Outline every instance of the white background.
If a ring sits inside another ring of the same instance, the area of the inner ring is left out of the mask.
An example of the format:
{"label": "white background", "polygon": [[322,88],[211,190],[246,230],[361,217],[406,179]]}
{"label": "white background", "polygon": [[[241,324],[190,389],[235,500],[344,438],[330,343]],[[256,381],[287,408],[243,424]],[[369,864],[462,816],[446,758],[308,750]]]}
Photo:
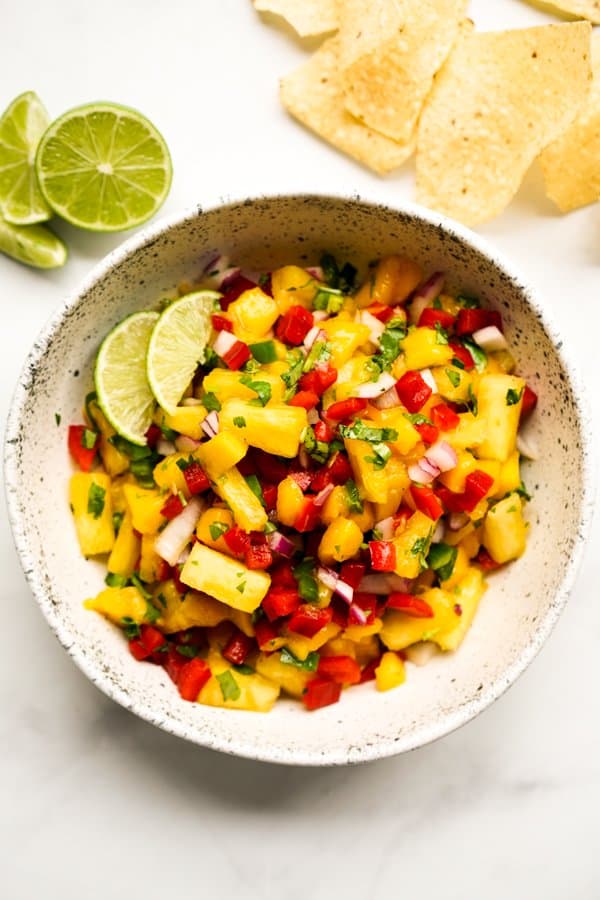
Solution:
{"label": "white background", "polygon": [[[347,770],[292,770],[237,760],[190,746],[134,718],[95,690],[74,667],[45,625],[20,572],[3,506],[0,515],[3,631],[0,656],[0,895],[7,900],[71,898],[284,898],[288,900],[412,896],[450,900],[596,900],[600,895],[599,827],[600,773],[600,636],[598,524],[571,602],[545,649],[515,687],[480,718],[447,739],[407,756]],[[340,155],[288,119],[278,104],[277,79],[303,59],[307,51],[288,32],[262,23],[248,0],[106,0],[93,4],[72,0],[20,3],[0,0],[0,108],[25,89],[38,90],[52,116],[83,102],[106,98],[140,108],[159,126],[171,147],[176,175],[165,212],[228,195],[308,189],[363,193],[392,203],[413,198],[412,164],[383,181]],[[579,359],[599,422],[598,336],[600,329],[600,204],[561,218],[543,195],[539,173],[533,169],[509,211],[480,230],[506,253],[541,293]],[[96,262],[121,238],[90,236],[61,227],[72,253],[65,270],[44,275],[0,257],[1,348],[0,357],[0,420],[3,424],[21,364],[42,323]],[[518,0],[473,0],[470,13],[482,30],[524,26],[553,20]]]}

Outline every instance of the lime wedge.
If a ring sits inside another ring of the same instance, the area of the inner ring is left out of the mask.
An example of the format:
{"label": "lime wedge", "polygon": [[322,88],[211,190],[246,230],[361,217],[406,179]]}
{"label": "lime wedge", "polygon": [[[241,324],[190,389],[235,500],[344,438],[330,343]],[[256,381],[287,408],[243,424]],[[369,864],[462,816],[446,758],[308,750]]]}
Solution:
{"label": "lime wedge", "polygon": [[40,139],[48,126],[49,119],[46,111],[37,95],[31,91],[19,95],[7,108],[0,119],[0,212],[9,223],[21,225],[30,224],[48,220],[52,213],[39,188],[35,171],[35,154]]}
{"label": "lime wedge", "polygon": [[18,261],[37,268],[48,269],[61,267],[67,259],[67,249],[64,243],[48,228],[42,225],[34,225],[20,226],[9,223],[0,216],[0,251]]}
{"label": "lime wedge", "polygon": [[94,376],[98,401],[105,415],[117,433],[132,443],[142,445],[146,443],[145,434],[151,424],[155,403],[146,375],[146,359],[148,344],[159,314],[151,311],[143,311],[129,316],[119,323],[104,339],[97,357]]}
{"label": "lime wedge", "polygon": [[74,225],[93,231],[107,232],[124,230],[140,224],[152,216],[165,200],[171,184],[172,169],[169,151],[163,138],[153,125],[137,111],[111,103],[95,103],[70,110],[50,125],[41,140],[36,157],[36,169],[39,183],[46,201],[55,212]]}
{"label": "lime wedge", "polygon": [[220,295],[214,291],[204,290],[186,295],[172,303],[165,309],[155,327],[148,347],[147,364],[148,380],[154,395],[160,406],[169,414],[173,414],[198,365],[204,361],[204,354],[211,330],[211,316]]}

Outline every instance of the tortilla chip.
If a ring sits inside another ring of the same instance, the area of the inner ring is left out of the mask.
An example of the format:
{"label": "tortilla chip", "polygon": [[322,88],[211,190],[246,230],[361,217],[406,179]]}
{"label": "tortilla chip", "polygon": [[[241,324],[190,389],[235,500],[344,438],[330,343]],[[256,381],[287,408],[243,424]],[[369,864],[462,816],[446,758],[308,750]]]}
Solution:
{"label": "tortilla chip", "polygon": [[414,149],[414,142],[398,143],[364,126],[348,113],[344,106],[339,61],[339,42],[337,36],[328,40],[300,67],[281,81],[281,100],[286,109],[302,123],[339,149],[347,153],[379,174],[384,174],[399,166],[411,155]]}
{"label": "tortilla chip", "polygon": [[586,101],[591,78],[590,53],[591,25],[579,22],[492,33],[473,33],[459,40],[436,79],[420,120],[417,142],[417,198],[422,203],[472,225],[491,219],[508,205],[531,164],[541,151],[569,127]]}
{"label": "tortilla chip", "polygon": [[256,10],[273,13],[282,17],[291,25],[300,37],[316,36],[337,30],[338,25],[336,0],[253,0]]}
{"label": "tortilla chip", "polygon": [[468,0],[376,0],[369,5],[369,16],[365,16],[365,0],[338,0],[339,34],[344,71],[343,80],[346,108],[364,124],[402,143],[412,139],[423,104],[432,86],[434,76],[447,57],[455,41],[468,4]]}
{"label": "tortilla chip", "polygon": [[584,18],[595,24],[600,24],[600,0],[528,0],[531,4],[545,10],[568,14],[580,18]]}
{"label": "tortilla chip", "polygon": [[592,35],[592,59],[593,79],[591,91],[587,102],[570,128],[541,154],[540,161],[544,177],[547,195],[554,201],[561,211],[567,212],[600,199],[600,32]]}

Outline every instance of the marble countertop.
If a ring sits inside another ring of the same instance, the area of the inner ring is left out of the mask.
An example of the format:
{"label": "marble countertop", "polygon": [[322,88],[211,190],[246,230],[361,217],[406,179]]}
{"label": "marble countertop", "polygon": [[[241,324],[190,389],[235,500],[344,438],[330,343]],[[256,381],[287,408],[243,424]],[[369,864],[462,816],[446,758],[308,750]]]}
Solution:
{"label": "marble countertop", "polygon": [[[600,896],[600,702],[599,522],[570,602],[548,644],[519,682],[485,714],[450,737],[398,759],[338,770],[286,769],[227,757],[188,745],[138,720],[99,693],[70,662],[41,617],[21,573],[2,506],[0,528],[4,636],[0,658],[0,760],[2,895],[7,900],[100,900],[138,897],[283,898],[287,900],[412,896],[433,900],[595,900]],[[277,77],[296,66],[307,52],[290,35],[261,23],[248,0],[105,1],[94,5],[73,0],[17,5],[4,0],[0,44],[0,107],[25,89],[37,89],[53,116],[86,100],[111,99],[142,109],[162,129],[172,150],[176,176],[165,212],[215,196],[308,189],[364,193],[390,202],[412,198],[412,166],[382,181],[341,156],[289,120],[278,105]],[[542,194],[540,174],[534,168],[509,211],[479,230],[505,252],[545,297],[568,342],[577,348],[599,426],[600,380],[597,345],[600,331],[600,204],[561,218]],[[90,236],[62,226],[72,256],[64,271],[43,274],[0,258],[3,325],[0,359],[0,422],[4,425],[12,389],[25,355],[44,321],[98,259],[121,241],[118,236]],[[491,29],[553,21],[520,0],[473,0],[470,11],[480,28]]]}

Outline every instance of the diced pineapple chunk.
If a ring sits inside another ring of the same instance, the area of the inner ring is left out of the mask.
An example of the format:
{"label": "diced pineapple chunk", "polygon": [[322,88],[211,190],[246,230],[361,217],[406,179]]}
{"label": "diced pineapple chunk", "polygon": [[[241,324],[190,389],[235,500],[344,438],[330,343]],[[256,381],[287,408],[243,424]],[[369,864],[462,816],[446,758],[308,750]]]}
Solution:
{"label": "diced pineapple chunk", "polygon": [[388,497],[388,481],[385,468],[377,468],[373,461],[374,457],[373,448],[369,442],[360,440],[345,438],[344,443],[354,475],[355,480],[361,495],[366,499],[375,503],[385,503]]}
{"label": "diced pineapple chunk", "polygon": [[392,457],[389,460],[384,469],[387,481],[387,499],[382,503],[375,504],[376,516],[375,521],[379,521],[392,515],[398,510],[404,493],[409,484],[410,480],[407,471],[406,465],[399,459]]}
{"label": "diced pineapple chunk", "polygon": [[[221,404],[230,399],[255,400],[257,396],[256,392],[240,381],[245,375],[239,372],[215,368],[203,378],[203,389],[205,393],[214,393]],[[282,402],[285,386],[279,373],[261,369],[260,375],[252,379],[269,383],[271,390],[271,401],[276,402]],[[281,365],[273,363],[272,367]],[[288,367],[284,366],[284,370]]]}
{"label": "diced pineapple chunk", "polygon": [[343,312],[321,323],[321,327],[326,332],[331,351],[331,364],[338,369],[352,357],[356,350],[368,341],[370,333],[366,325],[354,321],[349,314]]}
{"label": "diced pineapple chunk", "polygon": [[459,414],[460,424],[452,431],[444,433],[444,438],[453,448],[457,450],[461,449],[474,448],[480,445],[484,439],[485,435],[486,425],[485,420],[474,416],[472,412],[468,412]]}
{"label": "diced pineapple chunk", "polygon": [[442,650],[455,650],[463,640],[472,622],[478,607],[479,602],[487,587],[483,578],[482,572],[477,568],[468,568],[466,573],[453,590],[454,603],[457,604],[456,610],[460,610],[460,614],[452,627],[439,633],[433,639]]}
{"label": "diced pineapple chunk", "polygon": [[379,426],[394,429],[398,435],[395,441],[388,443],[393,451],[401,456],[407,455],[414,449],[421,439],[419,433],[411,422],[406,417],[404,410],[400,408],[394,408],[377,410],[373,407],[369,413],[370,419]]}
{"label": "diced pineapple chunk", "polygon": [[[279,686],[259,674],[243,674],[233,669],[223,657],[214,650],[208,653],[207,663],[211,671],[211,677],[202,688],[198,698],[199,702],[206,705],[261,712],[268,712],[272,707],[280,692]],[[227,681],[220,681],[219,676],[227,675]]]}
{"label": "diced pineapple chunk", "polygon": [[478,406],[478,414],[486,423],[485,439],[478,445],[477,454],[481,457],[505,462],[515,450],[522,403],[522,395],[525,385],[524,380],[515,376],[502,374],[484,374],[481,378],[477,392]]}
{"label": "diced pineapple chunk", "polygon": [[394,609],[386,611],[383,618],[383,627],[379,635],[382,642],[391,650],[399,651],[417,642],[431,640],[437,643],[437,636],[455,626],[459,618],[454,609],[455,600],[454,595],[438,588],[433,588],[420,595],[431,607],[435,616],[428,618],[416,618]]}
{"label": "diced pineapple chunk", "polygon": [[147,602],[137,588],[133,587],[113,588],[109,587],[100,592],[95,598],[91,598],[85,601],[84,605],[87,609],[99,612],[115,624],[123,626],[125,620],[129,619],[138,624],[143,623],[148,609]]}
{"label": "diced pineapple chunk", "polygon": [[270,576],[262,570],[250,570],[244,564],[197,542],[193,547],[181,573],[181,581],[196,590],[204,592],[234,608],[247,612],[252,612],[257,608],[268,591],[271,581]]}
{"label": "diced pineapple chunk", "polygon": [[490,508],[485,518],[483,525],[482,542],[494,560],[499,563],[505,563],[521,556],[525,550],[526,540],[526,526],[522,512],[522,499],[516,494],[511,494]]}
{"label": "diced pineapple chunk", "polygon": [[188,499],[190,495],[185,479],[183,470],[178,465],[179,462],[187,462],[193,454],[187,453],[174,453],[165,457],[162,461],[158,462],[153,471],[153,477],[155,482],[161,489],[170,493],[181,493]]}
{"label": "diced pineapple chunk", "polygon": [[261,531],[265,528],[268,518],[267,514],[258,498],[253,492],[242,475],[236,467],[232,467],[211,483],[214,490],[230,507],[237,525],[247,531]]}
{"label": "diced pineapple chunk", "polygon": [[141,549],[139,567],[139,576],[142,581],[148,583],[152,583],[160,578],[163,567],[163,560],[156,552],[154,548],[158,534],[143,534],[141,540]]}
{"label": "diced pineapple chunk", "polygon": [[324,534],[319,545],[318,554],[320,561],[326,565],[331,565],[337,562],[342,562],[356,555],[363,540],[363,533],[357,524],[350,519],[340,516],[329,525]]}
{"label": "diced pineapple chunk", "polygon": [[382,619],[376,617],[373,622],[367,625],[351,625],[347,626],[343,633],[344,637],[354,642],[359,643],[380,633],[382,629],[383,625]]}
{"label": "diced pineapple chunk", "polygon": [[355,299],[359,307],[366,307],[375,303],[382,303],[388,305],[393,305],[403,303],[420,283],[423,277],[422,269],[411,259],[396,255],[381,258],[373,274],[368,278],[358,292]]}
{"label": "diced pineapple chunk", "polygon": [[183,406],[176,407],[175,411],[172,415],[159,408],[157,410],[154,416],[154,421],[160,428],[167,428],[187,436],[195,440],[200,440],[203,435],[201,424],[207,416],[207,410],[202,404],[197,405]]}
{"label": "diced pineapple chunk", "polygon": [[148,534],[157,532],[165,520],[161,512],[165,502],[165,496],[157,490],[151,489],[145,489],[135,485],[125,485],[124,490],[126,501],[132,516],[133,528],[141,534]]}
{"label": "diced pineapple chunk", "polygon": [[420,370],[428,367],[443,366],[450,362],[453,352],[448,344],[440,343],[438,332],[433,329],[425,327],[417,327],[407,335],[400,344],[405,356],[405,363],[408,370]]}
{"label": "diced pineapple chunk", "polygon": [[379,665],[375,670],[376,686],[379,691],[386,691],[394,688],[402,684],[406,680],[406,676],[404,664],[401,658],[395,652],[389,651],[382,655]]}
{"label": "diced pineapple chunk", "polygon": [[299,699],[301,698],[307,683],[312,674],[294,665],[283,663],[279,653],[260,653],[256,662],[256,671],[261,675],[277,685],[288,694]]}
{"label": "diced pineapple chunk", "polygon": [[516,449],[501,466],[496,493],[499,498],[506,494],[517,490],[521,486],[520,463],[520,455]]}
{"label": "diced pineapple chunk", "polygon": [[452,402],[466,402],[469,398],[469,389],[472,383],[472,378],[469,372],[462,370],[456,366],[449,365],[432,369],[432,373],[438,389],[439,393],[443,398]]}
{"label": "diced pineapple chunk", "polygon": [[319,288],[319,282],[315,279],[303,268],[293,265],[288,265],[275,270],[271,273],[271,287],[273,294],[273,298],[277,304],[280,314],[284,314],[292,305],[300,305],[310,308]]}
{"label": "diced pineapple chunk", "polygon": [[267,336],[280,313],[277,302],[257,286],[246,291],[229,305],[227,312],[233,324],[233,329],[235,336],[243,340],[250,336],[259,340]]}
{"label": "diced pineapple chunk", "polygon": [[463,492],[465,488],[465,481],[467,476],[476,470],[479,466],[478,462],[469,451],[464,450],[457,453],[457,465],[452,469],[443,473],[439,476],[441,482],[450,490],[457,493]]}
{"label": "diced pineapple chunk", "polygon": [[140,538],[134,530],[130,511],[126,511],[122,521],[107,563],[107,568],[109,572],[128,578],[134,573],[140,553]]}
{"label": "diced pineapple chunk", "polygon": [[396,550],[396,566],[395,571],[399,576],[409,578],[416,578],[421,570],[421,563],[427,553],[433,529],[432,520],[417,509],[409,519],[404,528],[398,530],[393,540]]}
{"label": "diced pineapple chunk", "polygon": [[[208,595],[191,590],[180,596],[173,580],[160,583],[155,592],[154,606],[160,610],[161,616],[158,623],[162,631],[169,634],[195,627],[201,627],[212,628],[226,621],[233,621],[233,617],[238,611]],[[247,626],[241,629],[248,634]],[[239,613],[240,617],[247,614]]]}
{"label": "diced pineapple chunk", "polygon": [[349,501],[348,494],[344,486],[335,486],[327,498],[322,508],[321,515],[321,520],[324,525],[328,526],[336,519],[341,516],[349,516]]}
{"label": "diced pineapple chunk", "polygon": [[114,478],[129,469],[129,458],[112,444],[110,440],[116,433],[105,416],[95,398],[90,400],[87,406],[91,420],[91,424],[97,428],[100,434],[99,445],[99,451],[104,467],[109,475]]}
{"label": "diced pineapple chunk", "polygon": [[308,657],[309,653],[317,651],[325,644],[339,634],[341,629],[335,622],[331,622],[316,633],[311,639],[295,633],[290,633],[285,636],[285,645],[296,658],[303,661]]}
{"label": "diced pineapple chunk", "polygon": [[308,424],[306,409],[273,403],[266,407],[254,406],[246,401],[231,399],[223,404],[219,417],[222,429],[228,429],[236,433],[251,445],[272,454],[292,458],[296,456],[299,449],[301,436]]}
{"label": "diced pineapple chunk", "polygon": [[100,472],[78,472],[73,474],[70,481],[69,498],[81,551],[83,555],[87,557],[110,552],[114,544],[114,530],[112,520],[112,501],[110,476]]}
{"label": "diced pineapple chunk", "polygon": [[211,480],[215,480],[226,471],[236,465],[246,454],[248,446],[240,436],[230,431],[225,430],[220,432],[203,444],[195,452],[194,454]]}

